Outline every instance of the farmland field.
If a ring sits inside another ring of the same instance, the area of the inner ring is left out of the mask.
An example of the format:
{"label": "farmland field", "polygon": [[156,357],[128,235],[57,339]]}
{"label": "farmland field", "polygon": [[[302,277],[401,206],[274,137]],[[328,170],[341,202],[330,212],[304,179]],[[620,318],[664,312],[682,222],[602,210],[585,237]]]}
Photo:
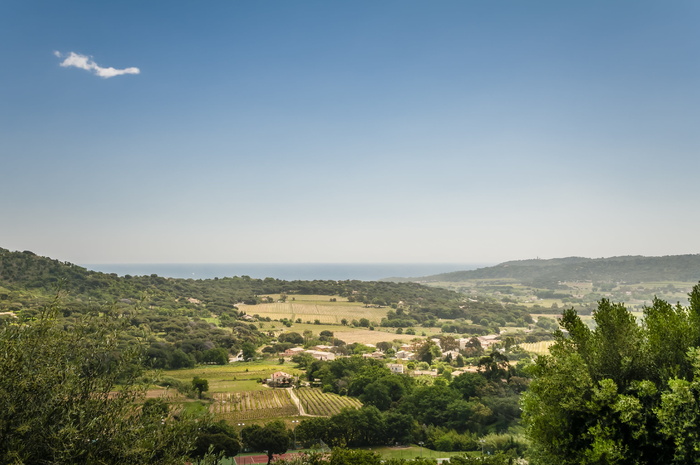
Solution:
{"label": "farmland field", "polygon": [[266,390],[222,393],[216,393],[212,396],[214,400],[210,407],[210,411],[216,418],[234,422],[250,420],[269,419],[298,415],[298,410],[287,389],[264,389]]}
{"label": "farmland field", "polygon": [[359,400],[350,397],[342,396],[332,393],[323,393],[321,390],[312,388],[302,388],[295,391],[306,413],[310,415],[325,416],[331,416],[336,414],[345,408],[359,408],[363,405]]}
{"label": "farmland field", "polygon": [[518,345],[526,351],[541,355],[549,355],[549,347],[556,342],[551,340],[549,341],[544,341],[532,343],[524,343]]}
{"label": "farmland field", "polygon": [[281,365],[263,361],[234,363],[221,366],[200,366],[191,369],[169,370],[163,372],[164,376],[172,377],[189,384],[194,376],[209,380],[209,393],[249,391],[267,389],[257,379],[268,379],[272,373],[281,370],[296,376],[304,372],[288,365]]}
{"label": "farmland field", "polygon": [[335,297],[338,302],[330,302],[330,296],[295,295],[288,298],[287,302],[280,302],[251,305],[238,304],[239,310],[251,315],[257,314],[263,317],[268,317],[275,320],[286,318],[294,321],[299,318],[304,322],[318,320],[322,323],[333,324],[341,324],[341,320],[345,318],[348,322],[365,318],[378,323],[381,319],[386,316],[387,308],[366,307],[360,303],[347,302],[345,298]]}

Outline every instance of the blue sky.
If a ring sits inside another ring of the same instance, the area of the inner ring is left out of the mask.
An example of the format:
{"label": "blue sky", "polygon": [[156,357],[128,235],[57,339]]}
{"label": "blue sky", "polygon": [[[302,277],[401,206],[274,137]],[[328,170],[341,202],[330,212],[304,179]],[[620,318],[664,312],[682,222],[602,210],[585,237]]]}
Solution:
{"label": "blue sky", "polygon": [[[44,2],[8,0],[0,3],[0,219],[0,247],[34,252],[77,263],[160,262],[431,262],[479,263],[538,257],[697,254],[700,150],[700,4],[692,1],[380,1]],[[93,67],[60,66],[74,53]],[[97,74],[108,68],[140,72],[103,77]]]}

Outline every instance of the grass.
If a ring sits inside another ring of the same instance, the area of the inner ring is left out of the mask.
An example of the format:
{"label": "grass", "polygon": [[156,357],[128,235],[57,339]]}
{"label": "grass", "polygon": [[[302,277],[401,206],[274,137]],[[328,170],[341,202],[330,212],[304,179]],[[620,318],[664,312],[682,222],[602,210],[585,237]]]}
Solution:
{"label": "grass", "polygon": [[412,459],[418,457],[433,459],[467,455],[477,455],[480,453],[475,451],[465,452],[452,452],[436,451],[416,445],[414,445],[407,447],[378,447],[368,448],[368,449],[379,453],[382,457],[385,460],[393,458],[402,459]]}
{"label": "grass", "polygon": [[289,365],[281,365],[267,361],[255,361],[253,362],[241,362],[225,365],[213,365],[199,366],[191,369],[167,370],[163,372],[164,376],[172,377],[188,384],[195,377],[207,379],[209,386],[209,394],[220,392],[237,392],[267,389],[256,381],[261,378],[266,380],[273,373],[277,371],[284,371],[293,375],[298,375],[304,372]]}
{"label": "grass", "polygon": [[208,406],[202,401],[195,401],[193,402],[184,402],[180,404],[183,409],[183,413],[194,416],[200,416],[206,414],[208,411]]}

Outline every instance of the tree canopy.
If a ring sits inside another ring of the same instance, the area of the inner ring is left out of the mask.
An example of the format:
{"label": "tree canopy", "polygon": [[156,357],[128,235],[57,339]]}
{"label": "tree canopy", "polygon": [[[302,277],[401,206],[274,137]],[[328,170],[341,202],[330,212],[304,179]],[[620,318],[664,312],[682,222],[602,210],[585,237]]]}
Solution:
{"label": "tree canopy", "polygon": [[564,311],[560,323],[567,333],[559,332],[548,356],[539,357],[533,369],[534,378],[523,398],[523,418],[532,441],[533,463],[546,465],[555,464],[700,464],[700,450],[697,446],[700,428],[700,285],[696,285],[689,296],[689,306],[673,305],[658,299],[645,309],[641,322],[622,305],[602,300],[593,315],[596,329],[590,329],[573,310]]}
{"label": "tree canopy", "polygon": [[197,436],[195,423],[182,418],[176,419],[166,404],[155,401],[139,406],[145,387],[137,382],[142,373],[138,361],[140,352],[138,344],[128,348],[118,347],[120,331],[126,320],[124,316],[108,310],[83,318],[68,329],[57,324],[55,307],[47,308],[34,320],[19,324],[0,325],[0,444],[0,464],[64,464],[68,463],[103,464],[167,464],[182,463]]}

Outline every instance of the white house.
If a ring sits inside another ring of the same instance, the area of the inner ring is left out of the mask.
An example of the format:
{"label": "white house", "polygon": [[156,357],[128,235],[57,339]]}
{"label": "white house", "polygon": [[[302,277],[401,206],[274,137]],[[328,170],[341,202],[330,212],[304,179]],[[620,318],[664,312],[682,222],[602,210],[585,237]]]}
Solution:
{"label": "white house", "polygon": [[392,373],[399,374],[403,374],[404,372],[404,365],[400,364],[387,364],[387,366],[391,371]]}
{"label": "white house", "polygon": [[272,374],[268,380],[268,385],[273,386],[288,386],[292,384],[294,378],[292,375],[282,371],[280,371]]}
{"label": "white house", "polygon": [[304,352],[308,354],[309,354],[313,357],[318,360],[324,361],[328,361],[335,360],[336,356],[334,353],[330,352],[318,351],[312,350],[308,350]]}

